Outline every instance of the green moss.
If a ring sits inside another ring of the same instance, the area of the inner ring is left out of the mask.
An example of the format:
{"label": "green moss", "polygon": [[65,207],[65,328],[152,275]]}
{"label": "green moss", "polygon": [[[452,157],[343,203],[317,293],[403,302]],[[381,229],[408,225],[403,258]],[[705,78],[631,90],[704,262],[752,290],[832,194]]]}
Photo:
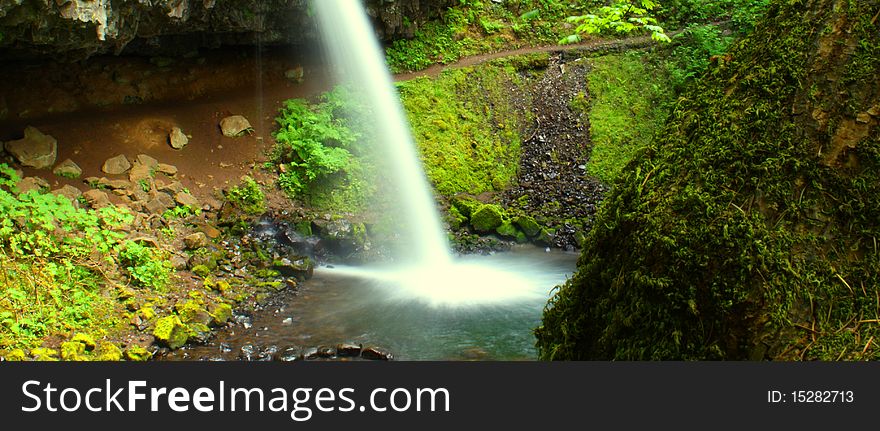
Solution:
{"label": "green moss", "polygon": [[211,269],[206,265],[195,265],[191,270],[194,274],[203,278],[208,277],[211,273]]}
{"label": "green moss", "polygon": [[530,122],[530,112],[516,105],[509,94],[529,95],[526,82],[512,66],[483,65],[479,67],[444,71],[437,79],[419,78],[398,84],[402,102],[408,116],[429,180],[440,194],[450,196],[460,193],[478,194],[483,192],[503,190],[515,178],[519,162],[521,141],[520,130]]}
{"label": "green moss", "polygon": [[27,358],[27,356],[23,350],[19,348],[16,348],[2,354],[2,357],[7,361],[25,361]]}
{"label": "green moss", "polygon": [[311,222],[307,221],[303,221],[295,224],[295,228],[296,232],[305,237],[309,237],[313,235],[312,227]]}
{"label": "green moss", "polygon": [[523,233],[529,237],[534,237],[539,234],[541,229],[540,225],[536,222],[534,218],[524,215],[516,217],[512,222],[521,229]]}
{"label": "green moss", "polygon": [[176,349],[185,345],[190,335],[189,331],[177,315],[163,317],[157,320],[153,334],[157,341],[172,349]]}
{"label": "green moss", "polygon": [[94,338],[87,334],[79,333],[74,336],[71,340],[73,342],[78,342],[84,345],[86,351],[91,351],[96,347],[96,343],[94,340]]}
{"label": "green moss", "polygon": [[573,107],[589,113],[592,148],[587,172],[606,183],[611,183],[636,152],[650,143],[665,121],[667,112],[664,108],[672,100],[672,92],[664,69],[658,66],[656,57],[639,52],[617,55],[611,55],[593,59],[593,69],[588,75],[589,100],[582,92],[571,103]]}
{"label": "green moss", "polygon": [[79,342],[70,341],[61,343],[61,359],[65,361],[81,361],[86,360],[85,353],[85,345]]}
{"label": "green moss", "polygon": [[471,224],[477,232],[485,233],[492,232],[502,224],[504,212],[502,208],[497,205],[487,204],[480,207],[471,217]]}
{"label": "green moss", "polygon": [[121,361],[123,358],[123,353],[121,349],[116,345],[112,343],[108,342],[104,342],[97,348],[96,352],[96,360],[101,361]]}
{"label": "green moss", "polygon": [[124,355],[127,360],[132,361],[146,361],[150,359],[153,355],[147,349],[141,346],[137,345],[131,345],[125,350]]}
{"label": "green moss", "polygon": [[496,228],[496,233],[503,237],[515,239],[520,232],[511,222],[506,221]]}
{"label": "green moss", "polygon": [[[879,101],[876,74],[859,75],[859,85],[842,85],[839,79],[856,59],[871,62],[873,70],[880,70],[880,35],[871,21],[877,10],[876,2],[849,2],[839,9],[801,0],[771,4],[767,19],[752,36],[734,44],[728,59],[718,64],[681,97],[658,139],[636,155],[614,184],[587,237],[576,275],[556,292],[545,310],[541,327],[536,330],[541,357],[548,359],[880,359],[880,350],[866,341],[880,337],[880,326],[873,322],[880,293],[880,255],[875,245],[880,232],[880,129],[872,126],[863,136],[848,112],[861,112]],[[822,55],[821,48],[851,46],[855,51],[848,57]],[[834,152],[833,136],[855,137],[844,150]],[[829,113],[826,126],[813,119],[818,107]],[[837,26],[839,31],[825,33],[823,29]]]}
{"label": "green moss", "polygon": [[58,351],[54,349],[41,347],[38,347],[31,350],[31,355],[35,360],[46,361],[58,360]]}
{"label": "green moss", "polygon": [[455,195],[451,201],[453,206],[460,214],[466,218],[470,218],[473,213],[480,208],[483,204],[474,198],[466,195]]}
{"label": "green moss", "polygon": [[467,225],[468,221],[468,218],[462,214],[455,206],[452,206],[448,209],[446,218],[452,230],[458,230]]}
{"label": "green moss", "polygon": [[212,324],[216,326],[221,326],[226,324],[232,317],[232,308],[229,304],[223,303],[219,303],[212,307],[209,311],[212,317]]}

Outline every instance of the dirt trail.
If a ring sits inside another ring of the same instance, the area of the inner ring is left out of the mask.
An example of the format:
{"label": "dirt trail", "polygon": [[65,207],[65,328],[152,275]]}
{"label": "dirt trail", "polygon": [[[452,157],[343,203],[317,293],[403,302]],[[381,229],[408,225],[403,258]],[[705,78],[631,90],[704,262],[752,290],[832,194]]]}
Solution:
{"label": "dirt trail", "polygon": [[[573,57],[580,57],[588,54],[616,52],[635,49],[644,48],[656,43],[647,36],[610,40],[600,39],[591,39],[577,44],[565,45],[551,45],[514,49],[465,57],[448,64],[436,64],[422,70],[404,73],[395,75],[395,80],[404,81],[420,77],[437,77],[443,70],[475,66],[487,62],[498,59],[515,56],[539,53],[549,53],[554,54],[565,53],[574,54]],[[670,36],[676,33],[670,33]]]}

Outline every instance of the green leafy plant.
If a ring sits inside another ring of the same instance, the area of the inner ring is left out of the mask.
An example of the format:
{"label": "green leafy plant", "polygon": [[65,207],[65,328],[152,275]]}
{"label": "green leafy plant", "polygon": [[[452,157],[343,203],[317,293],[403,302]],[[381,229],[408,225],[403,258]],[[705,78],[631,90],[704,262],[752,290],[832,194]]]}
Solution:
{"label": "green leafy plant", "polygon": [[142,245],[132,241],[126,241],[123,246],[119,254],[120,264],[124,266],[136,285],[158,289],[164,288],[169,281],[172,269],[170,262],[163,258],[162,252],[154,248]]}
{"label": "green leafy plant", "polygon": [[245,212],[249,214],[259,215],[265,212],[265,195],[260,187],[253,178],[246,176],[241,178],[241,183],[237,186],[233,187],[226,191],[225,196],[228,202],[233,204]]}
{"label": "green leafy plant", "polygon": [[581,40],[581,34],[597,34],[610,31],[619,34],[628,34],[638,30],[648,31],[653,39],[660,42],[670,42],[671,40],[666,34],[663,28],[659,26],[657,19],[648,14],[658,7],[659,3],[652,0],[617,0],[610,5],[601,7],[596,13],[569,17],[567,21],[576,25],[575,34],[567,36],[559,41],[560,44],[575,43]]}

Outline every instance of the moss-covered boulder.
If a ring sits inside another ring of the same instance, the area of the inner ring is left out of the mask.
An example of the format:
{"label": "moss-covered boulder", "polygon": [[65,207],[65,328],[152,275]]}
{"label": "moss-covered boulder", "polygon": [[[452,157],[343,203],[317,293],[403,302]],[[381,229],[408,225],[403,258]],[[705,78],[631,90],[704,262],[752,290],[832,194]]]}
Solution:
{"label": "moss-covered boulder", "polygon": [[576,274],[551,299],[536,334],[542,359],[880,359],[880,349],[867,341],[880,339],[880,327],[874,319],[880,294],[880,168],[880,37],[875,20],[879,1],[793,0],[771,4],[762,25],[715,62],[709,71],[679,99],[660,138],[636,155],[615,183],[588,235]]}
{"label": "moss-covered boulder", "polygon": [[506,238],[515,239],[520,231],[510,222],[506,221],[496,228],[496,233],[502,237]]}
{"label": "moss-covered boulder", "polygon": [[535,237],[540,233],[541,227],[534,218],[526,215],[522,215],[514,218],[513,223],[517,226],[529,237]]}
{"label": "moss-covered boulder", "polygon": [[470,218],[483,204],[475,198],[467,195],[460,194],[451,199],[452,208],[455,208],[460,214],[466,218]]}
{"label": "moss-covered boulder", "polygon": [[482,233],[489,233],[494,231],[502,224],[504,212],[502,208],[497,205],[487,204],[480,207],[470,216],[471,224],[476,231]]}
{"label": "moss-covered boulder", "polygon": [[449,225],[452,230],[458,230],[467,225],[469,219],[461,213],[455,206],[451,206],[448,210],[446,219]]}
{"label": "moss-covered boulder", "polygon": [[65,361],[81,361],[86,360],[85,353],[85,344],[75,341],[69,341],[61,343],[61,359]]}
{"label": "moss-covered boulder", "polygon": [[132,361],[146,361],[150,359],[153,355],[147,349],[141,346],[137,345],[131,345],[125,350],[124,355],[125,359]]}
{"label": "moss-covered boulder", "polygon": [[95,351],[96,356],[96,360],[101,361],[119,361],[123,359],[123,352],[118,346],[113,343],[108,342],[104,342],[99,345]]}
{"label": "moss-covered boulder", "polygon": [[211,324],[215,326],[221,326],[226,324],[232,317],[232,308],[229,304],[223,303],[217,303],[209,306],[209,312],[212,318]]}
{"label": "moss-covered boulder", "polygon": [[175,349],[185,345],[190,335],[188,328],[183,323],[177,315],[172,315],[161,318],[157,320],[153,334],[157,341],[162,344],[171,349]]}
{"label": "moss-covered boulder", "polygon": [[77,342],[83,344],[86,351],[91,351],[96,348],[96,343],[93,337],[87,334],[79,333],[74,336],[70,341]]}

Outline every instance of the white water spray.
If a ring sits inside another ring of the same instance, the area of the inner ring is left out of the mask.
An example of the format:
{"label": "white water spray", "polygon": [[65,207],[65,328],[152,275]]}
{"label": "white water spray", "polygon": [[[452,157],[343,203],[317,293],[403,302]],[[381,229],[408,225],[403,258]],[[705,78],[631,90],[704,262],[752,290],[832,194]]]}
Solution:
{"label": "white water spray", "polygon": [[333,271],[383,282],[390,288],[389,297],[400,299],[413,299],[444,306],[476,305],[528,299],[547,295],[546,287],[511,273],[476,263],[459,263],[453,262],[435,203],[389,72],[375,34],[360,0],[316,0],[311,3],[318,18],[325,47],[335,65],[342,69],[342,79],[363,93],[372,107],[368,123],[374,125],[384,147],[384,156],[389,158],[393,183],[397,186],[398,204],[405,228],[403,241],[411,264],[393,269],[338,267]]}

